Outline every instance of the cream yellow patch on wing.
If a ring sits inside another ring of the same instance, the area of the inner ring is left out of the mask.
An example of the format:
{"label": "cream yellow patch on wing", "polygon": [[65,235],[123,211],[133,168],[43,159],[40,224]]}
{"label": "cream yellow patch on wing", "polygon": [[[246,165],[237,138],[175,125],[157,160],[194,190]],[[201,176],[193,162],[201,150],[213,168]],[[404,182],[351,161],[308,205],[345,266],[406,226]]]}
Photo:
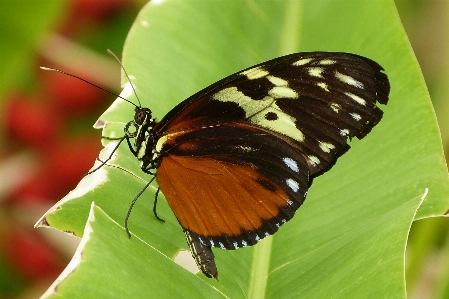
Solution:
{"label": "cream yellow patch on wing", "polygon": [[308,69],[308,74],[313,77],[323,78],[322,73],[324,70],[323,68],[319,67],[311,67],[309,68]]}
{"label": "cream yellow patch on wing", "polygon": [[359,114],[355,113],[350,113],[350,114],[356,121],[360,121],[361,120],[361,116]]}
{"label": "cream yellow patch on wing", "polygon": [[358,103],[364,106],[366,105],[366,101],[362,98],[354,94],[347,92],[345,92],[345,96],[346,95]]}
{"label": "cream yellow patch on wing", "polygon": [[320,160],[315,156],[308,156],[309,162],[314,166],[318,165],[319,163],[320,165]]}
{"label": "cream yellow patch on wing", "polygon": [[156,144],[153,152],[157,155],[161,152],[163,146],[168,140],[174,136],[179,135],[177,134],[181,134],[184,132],[176,132],[174,133],[173,133],[161,136],[158,140]]}
{"label": "cream yellow patch on wing", "polygon": [[269,73],[269,72],[263,69],[262,67],[258,66],[259,67],[252,68],[242,72],[241,74],[246,76],[249,80],[252,80],[262,78],[270,74]]}
{"label": "cream yellow patch on wing", "polygon": [[324,82],[320,82],[316,84],[316,85],[320,87],[327,92],[329,92],[328,85]]}
{"label": "cream yellow patch on wing", "polygon": [[223,102],[233,102],[239,105],[245,112],[246,118],[265,108],[271,105],[274,101],[273,97],[268,96],[260,100],[253,100],[251,97],[247,96],[242,92],[237,89],[237,87],[230,87],[222,90],[216,93],[212,97],[212,99],[217,100]]}
{"label": "cream yellow patch on wing", "polygon": [[335,73],[335,77],[342,82],[347,84],[350,85],[354,86],[358,88],[363,89],[364,87],[363,83],[362,83],[358,81],[352,77],[341,73],[337,71]]}
{"label": "cream yellow patch on wing", "polygon": [[286,80],[270,75],[266,77],[272,84],[279,87],[280,86],[288,86],[288,82]]}
{"label": "cream yellow patch on wing", "polygon": [[328,153],[332,150],[335,149],[335,146],[332,144],[325,142],[320,142],[319,140],[319,146],[322,151]]}
{"label": "cream yellow patch on wing", "polygon": [[[248,120],[252,123],[287,136],[299,142],[304,142],[304,134],[296,127],[295,123],[296,119],[290,115],[283,112],[271,106],[254,115]],[[277,114],[278,118],[274,120],[267,120],[265,117],[266,114],[271,112]]]}
{"label": "cream yellow patch on wing", "polygon": [[313,58],[304,58],[306,59],[301,59],[297,61],[292,63],[293,66],[302,66],[307,64],[311,62],[312,60],[313,62]]}
{"label": "cream yellow patch on wing", "polygon": [[269,95],[274,98],[286,98],[295,99],[299,98],[299,94],[294,90],[288,87],[281,86],[277,86],[275,87],[274,87],[270,90],[268,92]]}
{"label": "cream yellow patch on wing", "polygon": [[346,136],[351,132],[347,129],[341,129],[340,131],[340,135],[342,136]]}
{"label": "cream yellow patch on wing", "polygon": [[331,103],[330,106],[333,111],[337,113],[339,113],[342,108],[340,104],[336,103]]}
{"label": "cream yellow patch on wing", "polygon": [[322,60],[321,60],[316,64],[321,65],[329,65],[334,64],[337,62],[334,60],[328,59],[324,59]]}

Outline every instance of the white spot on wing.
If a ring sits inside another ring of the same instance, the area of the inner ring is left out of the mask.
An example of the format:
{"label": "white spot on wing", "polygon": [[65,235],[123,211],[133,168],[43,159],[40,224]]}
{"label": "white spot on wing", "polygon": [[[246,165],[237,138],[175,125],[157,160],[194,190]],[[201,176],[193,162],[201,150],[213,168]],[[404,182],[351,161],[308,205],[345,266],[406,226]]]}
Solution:
{"label": "white spot on wing", "polygon": [[332,149],[335,149],[335,146],[332,144],[324,142],[319,141],[319,146],[323,152],[329,153]]}
{"label": "white spot on wing", "polygon": [[361,116],[359,114],[355,113],[350,113],[350,114],[356,121],[360,121],[361,120]]}
{"label": "white spot on wing", "polygon": [[294,90],[288,87],[279,86],[275,86],[277,87],[274,87],[270,90],[268,92],[269,95],[274,98],[287,98],[296,99],[299,97],[298,93]]}
{"label": "white spot on wing", "polygon": [[278,86],[288,86],[288,82],[285,80],[281,78],[269,75],[267,78],[273,85]]}
{"label": "white spot on wing", "polygon": [[356,80],[350,76],[343,74],[337,71],[335,73],[335,77],[342,82],[356,87],[362,89],[364,88],[364,85],[360,82]]}
{"label": "white spot on wing", "polygon": [[328,85],[324,82],[320,82],[316,84],[318,86],[327,92],[329,92]]}
{"label": "white spot on wing", "polygon": [[334,60],[328,59],[324,59],[322,60],[321,60],[317,63],[320,65],[329,65],[334,64],[337,62]]}
{"label": "white spot on wing", "polygon": [[297,162],[292,159],[288,157],[286,157],[282,159],[287,166],[292,170],[297,173],[299,172],[299,170]]}
{"label": "white spot on wing", "polygon": [[305,59],[301,59],[291,64],[294,66],[301,66],[309,63],[314,59],[310,58],[303,58]]}
{"label": "white spot on wing", "polygon": [[358,103],[364,106],[366,105],[366,101],[362,98],[354,94],[347,92],[345,92],[345,96],[346,95]]}
{"label": "white spot on wing", "polygon": [[294,180],[290,178],[289,178],[287,179],[286,180],[286,184],[295,192],[297,192],[299,190],[299,186],[298,182],[297,182]]}
{"label": "white spot on wing", "polygon": [[310,162],[313,166],[315,166],[319,164],[320,164],[320,160],[315,156],[308,156],[308,158]]}
{"label": "white spot on wing", "polygon": [[324,70],[323,68],[319,67],[312,67],[308,68],[308,73],[309,75],[314,77],[323,78],[322,73]]}
{"label": "white spot on wing", "polygon": [[330,106],[333,111],[337,113],[339,113],[342,107],[337,103],[331,103]]}
{"label": "white spot on wing", "polygon": [[270,73],[262,68],[263,67],[257,66],[259,67],[252,68],[242,72],[241,74],[246,76],[249,80],[252,80],[262,78],[268,75]]}
{"label": "white spot on wing", "polygon": [[347,129],[341,129],[340,131],[340,135],[342,136],[346,136],[351,132]]}

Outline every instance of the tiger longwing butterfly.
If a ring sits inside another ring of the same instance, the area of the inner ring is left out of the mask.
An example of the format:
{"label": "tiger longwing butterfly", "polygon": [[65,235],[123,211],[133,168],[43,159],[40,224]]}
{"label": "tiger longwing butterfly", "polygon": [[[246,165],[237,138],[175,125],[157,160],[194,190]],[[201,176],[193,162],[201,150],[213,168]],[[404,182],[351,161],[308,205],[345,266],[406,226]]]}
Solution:
{"label": "tiger longwing butterfly", "polygon": [[314,178],[329,170],[350,147],[347,143],[349,137],[364,138],[382,118],[383,112],[376,104],[387,104],[390,90],[389,81],[381,66],[368,58],[348,53],[308,52],[283,56],[251,67],[227,77],[202,90],[180,103],[157,123],[150,109],[136,105],[134,119],[125,126],[125,134],[117,145],[126,140],[131,151],[141,163],[141,169],[153,177],[133,201],[125,221],[125,226],[128,233],[128,217],[133,205],[139,196],[155,178],[167,201],[182,227],[193,256],[200,270],[208,277],[218,279],[218,273],[211,246],[231,250],[255,244],[264,238],[275,233],[282,225],[291,219],[304,200]]}

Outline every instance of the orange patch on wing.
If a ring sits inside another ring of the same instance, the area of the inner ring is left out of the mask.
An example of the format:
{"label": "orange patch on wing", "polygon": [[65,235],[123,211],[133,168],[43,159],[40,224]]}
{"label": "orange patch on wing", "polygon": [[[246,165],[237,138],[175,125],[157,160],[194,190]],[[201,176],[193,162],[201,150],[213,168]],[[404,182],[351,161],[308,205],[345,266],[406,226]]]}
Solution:
{"label": "orange patch on wing", "polygon": [[246,231],[252,231],[261,227],[264,221],[271,219],[277,216],[281,207],[285,207],[289,198],[286,192],[278,186],[274,184],[268,188],[260,184],[261,175],[250,167],[218,161],[203,157],[179,156],[165,156],[162,161],[157,171],[157,180],[159,185],[176,217],[183,227],[200,235],[208,237],[213,237],[225,235],[230,236],[237,236]]}

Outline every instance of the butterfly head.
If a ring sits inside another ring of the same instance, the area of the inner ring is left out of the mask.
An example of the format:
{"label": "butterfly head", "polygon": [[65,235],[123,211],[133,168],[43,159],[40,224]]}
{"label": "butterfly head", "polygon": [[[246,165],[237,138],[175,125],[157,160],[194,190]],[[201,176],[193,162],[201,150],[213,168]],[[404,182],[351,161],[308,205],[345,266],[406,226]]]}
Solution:
{"label": "butterfly head", "polygon": [[152,119],[152,111],[148,108],[146,108],[136,107],[134,117],[134,121],[137,126],[144,126],[149,122],[153,122],[154,124],[154,119]]}

